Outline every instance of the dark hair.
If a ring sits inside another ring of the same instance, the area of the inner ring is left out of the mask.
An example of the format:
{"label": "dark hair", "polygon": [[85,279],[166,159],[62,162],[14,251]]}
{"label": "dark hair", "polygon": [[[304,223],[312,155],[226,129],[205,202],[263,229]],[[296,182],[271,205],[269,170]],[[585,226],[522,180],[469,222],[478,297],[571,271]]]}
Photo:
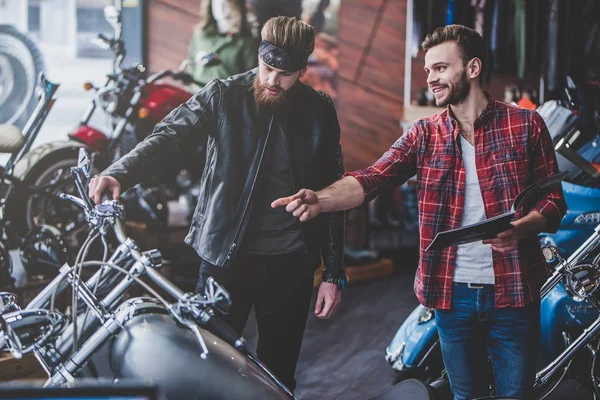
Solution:
{"label": "dark hair", "polygon": [[423,51],[426,51],[436,46],[449,41],[455,42],[461,50],[461,57],[465,65],[473,58],[480,58],[482,66],[480,76],[480,82],[484,83],[484,77],[486,73],[487,55],[487,49],[484,41],[482,37],[477,31],[462,25],[453,24],[455,25],[449,25],[435,29],[432,33],[428,34],[422,44]]}

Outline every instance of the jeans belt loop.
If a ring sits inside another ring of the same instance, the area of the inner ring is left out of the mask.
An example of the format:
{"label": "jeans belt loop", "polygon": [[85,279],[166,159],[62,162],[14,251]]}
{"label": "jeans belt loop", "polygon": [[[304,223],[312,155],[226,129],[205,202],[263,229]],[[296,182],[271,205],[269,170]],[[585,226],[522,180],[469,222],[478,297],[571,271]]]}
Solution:
{"label": "jeans belt loop", "polygon": [[485,287],[485,286],[481,284],[467,283],[467,287],[471,289],[484,289]]}

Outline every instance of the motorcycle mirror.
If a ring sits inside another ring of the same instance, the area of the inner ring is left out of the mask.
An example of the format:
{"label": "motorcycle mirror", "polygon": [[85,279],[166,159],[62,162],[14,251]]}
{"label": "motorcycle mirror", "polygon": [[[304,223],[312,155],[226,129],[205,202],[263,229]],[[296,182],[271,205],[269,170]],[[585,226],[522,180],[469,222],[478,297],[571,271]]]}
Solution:
{"label": "motorcycle mirror", "polygon": [[85,149],[80,147],[79,152],[77,168],[82,172],[85,177],[85,178],[89,179],[91,174],[90,175],[91,169],[91,164],[89,155]]}
{"label": "motorcycle mirror", "polygon": [[113,28],[115,32],[115,38],[120,38],[121,34],[121,15],[119,10],[114,6],[108,6],[104,8],[104,16],[107,21]]}

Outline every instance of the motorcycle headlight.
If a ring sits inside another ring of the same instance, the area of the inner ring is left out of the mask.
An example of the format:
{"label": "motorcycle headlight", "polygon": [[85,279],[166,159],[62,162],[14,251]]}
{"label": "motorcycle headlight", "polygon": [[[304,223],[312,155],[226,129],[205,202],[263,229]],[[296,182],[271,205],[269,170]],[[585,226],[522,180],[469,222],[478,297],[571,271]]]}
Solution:
{"label": "motorcycle headlight", "polygon": [[118,96],[114,90],[109,90],[103,91],[98,93],[97,99],[98,101],[98,105],[105,111],[111,115],[117,109],[118,101]]}
{"label": "motorcycle headlight", "polygon": [[419,325],[427,322],[431,320],[434,316],[434,309],[425,307],[420,310],[417,322]]}

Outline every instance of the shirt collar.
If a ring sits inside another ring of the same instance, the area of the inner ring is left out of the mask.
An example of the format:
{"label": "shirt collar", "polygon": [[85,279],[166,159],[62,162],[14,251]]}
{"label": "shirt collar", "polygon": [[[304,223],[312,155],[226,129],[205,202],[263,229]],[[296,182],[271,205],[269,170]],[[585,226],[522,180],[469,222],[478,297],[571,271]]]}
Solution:
{"label": "shirt collar", "polygon": [[[480,115],[474,122],[474,130],[476,131],[481,128],[485,129],[485,128],[491,120],[494,114],[496,106],[495,100],[486,92],[484,92],[488,100],[487,106]],[[453,132],[455,140],[459,132],[459,126],[458,121],[454,115],[451,109],[450,105],[447,105],[445,112],[446,116],[450,122],[453,127]]]}

